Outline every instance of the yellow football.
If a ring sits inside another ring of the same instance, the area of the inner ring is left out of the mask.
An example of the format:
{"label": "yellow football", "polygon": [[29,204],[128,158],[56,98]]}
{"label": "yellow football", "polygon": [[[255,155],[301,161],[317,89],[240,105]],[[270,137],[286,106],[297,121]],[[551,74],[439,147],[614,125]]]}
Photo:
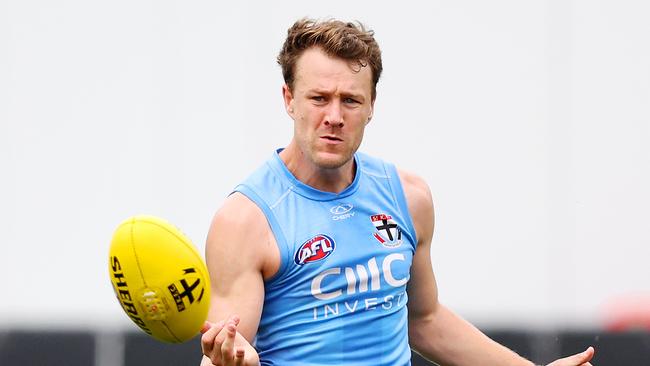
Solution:
{"label": "yellow football", "polygon": [[134,216],[121,223],[116,230],[111,241],[109,256],[109,273],[116,297],[125,312],[134,323],[146,333],[159,340],[172,343],[178,343],[186,341],[197,335],[206,319],[209,307],[210,291],[209,277],[204,261],[188,238],[171,224],[162,219],[151,216]]}

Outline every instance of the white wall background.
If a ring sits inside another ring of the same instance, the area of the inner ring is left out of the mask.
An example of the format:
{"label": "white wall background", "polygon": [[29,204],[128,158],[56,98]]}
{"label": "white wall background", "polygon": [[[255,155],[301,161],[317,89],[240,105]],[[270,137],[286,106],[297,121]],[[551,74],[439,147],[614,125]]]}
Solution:
{"label": "white wall background", "polygon": [[599,326],[608,299],[650,291],[650,188],[650,3],[643,1],[517,1],[398,1],[388,5],[373,1],[336,1],[314,4],[302,1],[172,1],[0,0],[0,278],[0,326],[121,327],[129,324],[113,296],[107,272],[107,250],[114,227],[126,217],[143,212],[164,217],[183,229],[202,251],[210,218],[232,187],[269,156],[273,148],[286,144],[293,128],[281,105],[281,71],[274,61],[289,26],[301,16],[359,19],[374,29],[383,51],[385,72],[379,84],[376,111],[362,148],[422,175],[429,182],[436,202],[437,224],[432,253],[442,301],[471,320],[484,325]]}

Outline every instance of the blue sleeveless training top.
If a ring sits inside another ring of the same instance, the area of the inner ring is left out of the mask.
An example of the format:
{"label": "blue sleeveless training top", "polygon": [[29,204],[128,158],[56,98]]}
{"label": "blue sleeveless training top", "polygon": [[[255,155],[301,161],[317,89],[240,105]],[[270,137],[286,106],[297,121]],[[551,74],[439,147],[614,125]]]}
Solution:
{"label": "blue sleeveless training top", "polygon": [[408,344],[407,303],[406,286],[417,240],[399,177],[394,166],[361,153],[355,153],[356,173],[353,183],[339,194],[317,190],[297,180],[288,170],[278,155],[279,151],[235,190],[248,197],[262,209],[275,236],[281,255],[280,269],[274,277],[265,282],[265,300],[255,343],[262,365],[292,366],[319,365],[350,365],[397,366],[410,365],[411,352]]}

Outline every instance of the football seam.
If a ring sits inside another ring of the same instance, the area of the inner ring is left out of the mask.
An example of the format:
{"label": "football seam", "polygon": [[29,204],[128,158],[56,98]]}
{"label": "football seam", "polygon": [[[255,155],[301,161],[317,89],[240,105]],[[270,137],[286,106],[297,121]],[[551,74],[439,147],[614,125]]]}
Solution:
{"label": "football seam", "polygon": [[179,339],[169,327],[165,321],[161,321],[162,323],[169,333],[178,343],[182,343],[183,341]]}
{"label": "football seam", "polygon": [[147,289],[149,287],[140,264],[138,253],[137,253],[135,244],[134,235],[134,228],[136,220],[132,219],[130,226],[131,247],[132,247],[134,255],[138,268],[142,281],[144,284]]}
{"label": "football seam", "polygon": [[[206,266],[204,259],[199,255],[197,249],[188,239],[184,237],[184,234],[172,224],[168,222],[166,223],[176,229],[178,233],[171,230],[161,225],[155,221],[144,218],[138,218],[139,221],[148,223],[156,226],[164,230],[172,235],[178,239],[191,251],[193,256],[199,260],[199,262]],[[207,277],[207,273],[202,273],[203,277]],[[199,269],[203,272],[203,268]],[[178,235],[181,234],[181,236]]]}
{"label": "football seam", "polygon": [[[131,244],[134,254],[140,275],[145,288],[149,288],[142,270],[139,259],[136,249],[134,237],[134,229],[135,223],[139,220],[133,218],[130,224],[130,230]],[[176,341],[180,343],[181,341],[174,333],[170,328],[165,321],[161,321],[161,322],[167,331]],[[152,222],[147,221],[148,224]],[[146,318],[146,314],[142,314],[145,316]],[[156,225],[160,227],[162,226]]]}
{"label": "football seam", "polygon": [[[154,221],[143,218],[133,218],[130,225],[131,243],[138,268],[143,282],[145,287],[149,287],[147,283],[141,267],[139,259],[134,243],[134,224],[138,221],[154,225],[162,229],[175,237],[191,250],[192,254],[200,260],[200,263],[204,263],[202,258],[198,255],[195,247],[187,242],[187,240],[176,233],[170,230]],[[179,343],[183,343],[173,332],[165,321],[161,321],[161,322],[170,335]],[[202,274],[205,276],[205,273]]]}

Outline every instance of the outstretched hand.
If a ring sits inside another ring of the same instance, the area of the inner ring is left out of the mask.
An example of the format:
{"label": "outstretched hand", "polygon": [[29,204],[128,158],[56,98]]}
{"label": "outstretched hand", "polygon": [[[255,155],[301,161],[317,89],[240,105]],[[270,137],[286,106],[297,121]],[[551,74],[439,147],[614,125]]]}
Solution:
{"label": "outstretched hand", "polygon": [[595,352],[594,348],[590,346],[585,351],[571,356],[556,360],[548,365],[546,366],[594,366],[588,361],[591,361],[593,357]]}
{"label": "outstretched hand", "polygon": [[229,319],[215,323],[205,322],[202,330],[201,345],[203,354],[208,357],[214,366],[259,366],[259,357],[256,351],[251,345],[237,330],[239,323],[239,319],[236,315],[229,318]]}

